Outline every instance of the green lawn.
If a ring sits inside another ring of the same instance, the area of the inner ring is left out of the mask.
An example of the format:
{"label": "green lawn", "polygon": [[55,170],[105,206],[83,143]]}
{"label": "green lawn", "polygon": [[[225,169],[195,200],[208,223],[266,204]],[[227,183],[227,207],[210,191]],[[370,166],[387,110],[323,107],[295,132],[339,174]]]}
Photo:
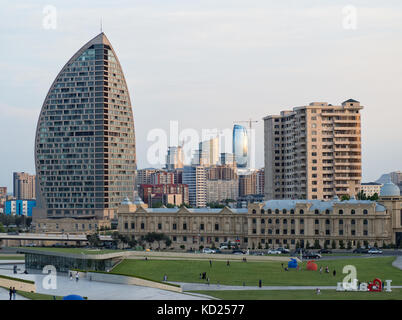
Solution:
{"label": "green lawn", "polygon": [[23,260],[25,259],[24,255],[13,256],[11,255],[0,255],[0,260]]}
{"label": "green lawn", "polygon": [[97,250],[99,249],[93,249],[73,248],[68,248],[48,247],[21,247],[17,249],[25,249],[43,251],[55,252],[62,253],[83,254],[89,255],[92,254],[106,254],[111,253],[122,252],[122,250],[103,249]]}
{"label": "green lawn", "polygon": [[[253,262],[231,261],[228,267],[225,261],[212,261],[212,268],[209,264],[209,261],[193,260],[143,260],[127,259],[115,267],[111,273],[120,273],[141,276],[150,279],[161,281],[165,273],[168,277],[168,281],[172,281],[194,283],[204,283],[207,281],[199,279],[199,273],[206,272],[212,284],[217,283],[229,285],[248,285],[258,285],[258,281],[261,279],[264,286],[273,285],[280,285],[284,286],[289,285],[312,286],[319,285],[336,286],[338,281],[340,283],[346,274],[342,274],[342,270],[345,265],[354,265],[357,270],[357,278],[362,282],[366,282],[371,281],[375,278],[393,280],[392,285],[402,285],[402,271],[396,268],[391,265],[395,257],[383,257],[379,258],[361,258],[324,261],[317,261],[318,266],[328,266],[330,270],[329,274],[310,271],[305,270],[306,262],[303,263],[302,271],[298,271],[291,269],[288,271],[284,271],[281,266],[281,262]],[[336,276],[331,275],[334,268],[337,272]]]}
{"label": "green lawn", "polygon": [[392,292],[338,292],[334,290],[321,290],[321,294],[317,295],[314,290],[286,290],[288,291],[280,290],[275,291],[259,290],[247,290],[209,291],[193,291],[193,292],[212,296],[224,300],[402,300],[402,289],[393,289]]}
{"label": "green lawn", "polygon": [[23,291],[17,291],[17,295],[18,294],[28,299],[33,300],[62,300],[63,297],[61,296],[56,296],[45,294],[38,293],[34,293]]}

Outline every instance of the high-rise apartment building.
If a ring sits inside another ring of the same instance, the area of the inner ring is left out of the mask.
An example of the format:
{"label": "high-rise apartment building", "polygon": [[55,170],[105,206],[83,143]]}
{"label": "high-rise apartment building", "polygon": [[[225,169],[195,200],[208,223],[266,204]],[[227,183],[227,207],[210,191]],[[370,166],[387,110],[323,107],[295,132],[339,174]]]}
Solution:
{"label": "high-rise apartment building", "polygon": [[197,163],[197,164],[202,165],[210,166],[211,165],[215,165],[219,164],[220,159],[219,150],[219,139],[220,138],[217,137],[210,139],[199,143],[199,149],[196,155],[199,159]]}
{"label": "high-rise apartment building", "polygon": [[206,178],[207,174],[206,167],[202,166],[184,166],[182,179],[184,184],[188,185],[189,195],[189,204],[194,207],[205,207],[207,202],[206,195]]}
{"label": "high-rise apartment building", "polygon": [[0,187],[0,199],[6,197],[7,193],[7,187]]}
{"label": "high-rise apartment building", "polygon": [[234,200],[238,199],[239,181],[237,171],[235,164],[229,165],[223,165],[211,166],[206,168],[206,173],[207,177],[206,181],[207,199],[207,203],[212,203],[221,202],[229,199]]}
{"label": "high-rise apartment building", "polygon": [[13,175],[13,192],[14,196],[17,200],[34,199],[36,198],[35,190],[36,186],[35,179],[35,175],[30,175],[29,173],[21,172],[14,172]]}
{"label": "high-rise apartment building", "polygon": [[122,69],[116,54],[105,34],[101,33],[78,50],[60,71],[49,90],[42,107],[38,122],[35,143],[35,159],[39,194],[37,205],[33,215],[34,219],[72,218],[105,220],[113,219],[116,208],[126,197],[132,199],[134,195],[136,162],[135,139],[133,113],[127,85]]}
{"label": "high-rise apartment building", "polygon": [[359,192],[361,177],[361,125],[360,110],[363,108],[358,101],[350,99],[343,102],[341,106],[334,106],[325,102],[314,102],[307,106],[296,107],[291,111],[283,111],[278,115],[271,115],[264,118],[265,176],[265,199],[331,199],[336,196],[349,195],[355,195]]}

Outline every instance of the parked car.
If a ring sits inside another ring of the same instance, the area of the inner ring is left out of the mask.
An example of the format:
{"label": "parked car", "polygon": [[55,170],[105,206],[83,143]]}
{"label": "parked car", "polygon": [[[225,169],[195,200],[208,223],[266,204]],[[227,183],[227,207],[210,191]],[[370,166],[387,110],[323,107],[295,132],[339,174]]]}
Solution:
{"label": "parked car", "polygon": [[281,248],[277,248],[277,250],[281,251],[282,254],[289,254],[290,252],[290,250],[285,248],[279,247]]}
{"label": "parked car", "polygon": [[368,253],[371,254],[382,254],[383,252],[384,251],[377,249],[379,248],[372,248],[368,250]]}
{"label": "parked car", "polygon": [[368,253],[369,251],[369,249],[367,248],[357,248],[352,251],[354,253]]}
{"label": "parked car", "polygon": [[233,249],[232,254],[245,254],[245,252],[241,250],[234,250]]}
{"label": "parked car", "polygon": [[322,257],[321,254],[312,252],[305,252],[307,253],[303,253],[302,257],[304,258],[302,259],[320,259]]}
{"label": "parked car", "polygon": [[202,251],[203,253],[212,254],[216,252],[216,251],[210,248],[204,248]]}
{"label": "parked car", "polygon": [[317,252],[320,254],[330,254],[333,252],[331,250],[327,249],[322,249]]}
{"label": "parked car", "polygon": [[221,245],[219,249],[222,250],[228,249],[228,246],[226,245]]}
{"label": "parked car", "polygon": [[270,249],[266,252],[269,254],[282,254],[282,252],[280,250],[276,249]]}

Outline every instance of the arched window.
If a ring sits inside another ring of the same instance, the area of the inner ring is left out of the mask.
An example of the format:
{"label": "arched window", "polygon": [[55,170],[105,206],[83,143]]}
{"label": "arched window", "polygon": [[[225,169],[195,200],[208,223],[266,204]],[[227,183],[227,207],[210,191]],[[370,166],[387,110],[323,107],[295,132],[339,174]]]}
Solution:
{"label": "arched window", "polygon": [[261,214],[264,214],[265,212],[265,210],[263,209],[261,209]]}
{"label": "arched window", "polygon": [[290,214],[294,214],[294,209],[291,209],[290,212]]}
{"label": "arched window", "polygon": [[351,221],[352,226],[353,225],[355,225],[355,220],[353,218]]}
{"label": "arched window", "polygon": [[364,225],[368,225],[368,220],[366,219],[364,219],[363,222]]}
{"label": "arched window", "polygon": [[283,209],[283,214],[286,214],[287,212],[287,210],[285,209]]}
{"label": "arched window", "polygon": [[315,212],[315,214],[319,214],[320,213],[318,209],[316,209]]}
{"label": "arched window", "polygon": [[283,219],[283,224],[287,224],[287,219]]}
{"label": "arched window", "polygon": [[272,219],[268,219],[268,223],[271,224],[272,223]]}
{"label": "arched window", "polygon": [[279,214],[279,209],[276,209],[275,212],[275,214]]}
{"label": "arched window", "polygon": [[326,214],[330,214],[330,210],[328,208],[325,212]]}
{"label": "arched window", "polygon": [[353,208],[351,211],[352,216],[353,215],[355,214],[355,210]]}
{"label": "arched window", "polygon": [[366,209],[364,209],[363,212],[363,214],[368,214],[368,210]]}
{"label": "arched window", "polygon": [[275,223],[277,224],[281,223],[279,221],[279,219],[276,219]]}
{"label": "arched window", "polygon": [[255,208],[254,210],[253,208],[252,213],[255,214],[256,212]]}
{"label": "arched window", "polygon": [[343,214],[343,210],[341,208],[338,212],[339,214]]}
{"label": "arched window", "polygon": [[304,210],[302,209],[300,209],[299,213],[302,214],[304,214]]}
{"label": "arched window", "polygon": [[269,213],[267,214],[272,214],[272,210],[270,209],[269,208],[267,212]]}

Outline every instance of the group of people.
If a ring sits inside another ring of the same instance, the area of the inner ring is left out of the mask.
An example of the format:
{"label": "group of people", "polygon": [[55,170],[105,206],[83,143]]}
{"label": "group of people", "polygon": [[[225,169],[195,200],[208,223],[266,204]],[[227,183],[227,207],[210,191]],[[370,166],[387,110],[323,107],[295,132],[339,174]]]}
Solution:
{"label": "group of people", "polygon": [[[76,272],[75,278],[77,283],[79,280],[79,272]],[[71,271],[70,274],[70,280],[73,280],[73,275]]]}
{"label": "group of people", "polygon": [[15,287],[10,287],[9,290],[9,294],[10,300],[16,300],[16,291]]}

